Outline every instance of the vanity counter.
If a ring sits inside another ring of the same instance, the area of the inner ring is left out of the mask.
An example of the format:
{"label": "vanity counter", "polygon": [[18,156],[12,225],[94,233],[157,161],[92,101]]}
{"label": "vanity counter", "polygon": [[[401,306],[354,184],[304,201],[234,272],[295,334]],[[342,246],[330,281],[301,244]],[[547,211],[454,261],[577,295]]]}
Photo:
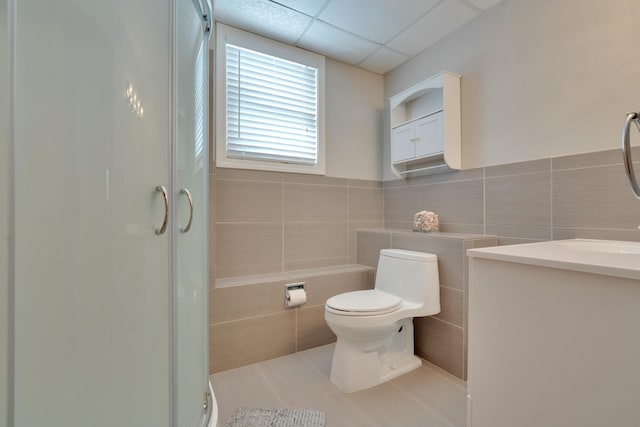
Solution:
{"label": "vanity counter", "polygon": [[640,280],[640,242],[607,241],[603,240],[576,239],[525,244],[476,249],[472,249],[467,252],[470,258],[474,257],[504,261],[597,274]]}

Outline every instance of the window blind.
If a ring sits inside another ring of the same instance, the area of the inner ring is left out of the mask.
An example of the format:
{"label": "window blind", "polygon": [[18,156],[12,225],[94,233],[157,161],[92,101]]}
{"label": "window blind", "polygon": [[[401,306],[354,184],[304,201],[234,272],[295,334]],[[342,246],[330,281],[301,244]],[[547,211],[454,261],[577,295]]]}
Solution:
{"label": "window blind", "polygon": [[308,165],[316,165],[318,156],[318,69],[227,43],[226,48],[226,145],[227,157]]}

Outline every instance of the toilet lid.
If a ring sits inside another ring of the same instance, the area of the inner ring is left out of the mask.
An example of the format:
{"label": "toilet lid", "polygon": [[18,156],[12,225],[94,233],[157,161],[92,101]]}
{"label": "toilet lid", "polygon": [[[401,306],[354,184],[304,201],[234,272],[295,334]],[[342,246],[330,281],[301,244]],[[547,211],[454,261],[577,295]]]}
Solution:
{"label": "toilet lid", "polygon": [[370,314],[375,313],[380,314],[395,311],[401,305],[402,301],[400,297],[378,290],[364,290],[340,294],[332,297],[327,300],[326,305],[328,308],[348,314]]}

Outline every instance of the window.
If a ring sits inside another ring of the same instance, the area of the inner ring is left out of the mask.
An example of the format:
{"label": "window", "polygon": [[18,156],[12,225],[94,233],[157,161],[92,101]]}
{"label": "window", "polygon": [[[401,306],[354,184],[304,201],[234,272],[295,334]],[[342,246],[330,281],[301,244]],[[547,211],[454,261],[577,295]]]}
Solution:
{"label": "window", "polygon": [[216,164],[221,167],[228,167],[319,174],[324,174],[324,107],[324,57],[307,51],[270,40],[217,23],[216,68]]}

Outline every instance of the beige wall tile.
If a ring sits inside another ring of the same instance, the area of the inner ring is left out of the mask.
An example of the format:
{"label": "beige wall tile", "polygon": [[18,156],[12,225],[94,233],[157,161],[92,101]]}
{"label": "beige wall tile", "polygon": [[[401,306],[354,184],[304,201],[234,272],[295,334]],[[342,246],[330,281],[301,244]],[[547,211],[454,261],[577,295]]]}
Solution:
{"label": "beige wall tile", "polygon": [[315,223],[285,223],[284,244],[284,257],[287,262],[296,261],[302,261],[326,258],[341,258],[346,260],[347,256],[347,222],[333,223],[313,222]]}
{"label": "beige wall tile", "polygon": [[321,185],[328,185],[333,186],[346,187],[348,180],[344,178],[338,178],[321,175],[306,174],[286,173],[284,176],[284,182],[287,183],[310,184]]}
{"label": "beige wall tile", "polygon": [[336,341],[336,336],[330,329],[324,319],[325,305],[317,305],[315,306],[305,306],[298,308],[297,319],[297,344],[296,351],[300,351],[322,345],[328,344]]}
{"label": "beige wall tile", "polygon": [[[609,150],[566,156],[552,158],[552,169],[555,171],[566,169],[571,169],[589,167],[611,165],[616,165],[620,168],[623,168],[623,163],[622,154],[620,149],[616,149],[612,150]],[[640,155],[640,147],[632,147],[632,155],[634,159],[638,159]]]}
{"label": "beige wall tile", "polygon": [[411,179],[402,179],[398,178],[393,180],[385,181],[383,183],[383,187],[386,191],[386,189],[400,188],[405,187],[414,186],[418,185]]}
{"label": "beige wall tile", "polygon": [[323,221],[328,221],[347,222],[347,187],[295,184],[286,183],[284,187],[284,216],[285,222],[294,221],[314,222]]}
{"label": "beige wall tile", "polygon": [[640,221],[640,205],[633,195],[623,167],[618,165],[567,170],[554,172],[553,177],[553,223],[555,227],[636,229]]}
{"label": "beige wall tile", "polygon": [[462,290],[441,286],[440,289],[440,296],[441,312],[434,317],[461,327],[464,326],[463,312],[464,306],[464,293]]}
{"label": "beige wall tile", "polygon": [[225,277],[265,273],[282,271],[282,224],[265,224],[247,223],[245,224],[216,224],[215,228],[216,236],[216,268],[218,277]]}
{"label": "beige wall tile", "polygon": [[281,183],[273,182],[245,181],[216,179],[215,183],[216,201],[214,205],[216,222],[281,222],[283,217],[283,187]]}
{"label": "beige wall tile", "polygon": [[516,175],[485,179],[485,208],[487,225],[516,225],[551,226],[551,172],[542,172],[523,175]]}
{"label": "beige wall tile", "polygon": [[531,243],[546,241],[550,239],[537,239],[519,238],[502,236],[498,236],[497,241],[497,245],[500,246]]}
{"label": "beige wall tile", "polygon": [[215,174],[218,179],[232,180],[248,180],[264,182],[283,182],[283,173],[277,172],[263,171],[243,169],[221,168],[215,168]]}
{"label": "beige wall tile", "polygon": [[374,289],[375,287],[375,270],[373,269],[367,271],[365,277],[365,289]]}
{"label": "beige wall tile", "polygon": [[487,234],[499,236],[502,238],[516,238],[534,240],[550,240],[552,235],[551,225],[525,225],[521,224],[517,225],[509,224],[487,224],[485,227]]}
{"label": "beige wall tile", "polygon": [[352,264],[358,263],[357,258],[358,253],[357,252],[357,231],[360,229],[383,229],[384,224],[381,218],[379,221],[358,221],[354,222],[350,221],[348,224],[348,253],[349,263]]}
{"label": "beige wall tile", "polygon": [[259,283],[251,285],[238,286],[218,288],[214,289],[210,296],[210,308],[209,320],[212,324],[287,311],[284,305],[285,292],[284,287],[285,283],[289,283],[289,281],[277,281],[275,282]]}
{"label": "beige wall tile", "polygon": [[463,224],[447,223],[439,222],[439,231],[442,232],[452,233],[469,234],[484,234],[484,223],[480,224]]}
{"label": "beige wall tile", "polygon": [[494,236],[488,236],[486,237],[470,239],[465,241],[465,249],[469,248],[479,248],[497,246],[497,238]]}
{"label": "beige wall tile", "polygon": [[481,179],[484,177],[484,168],[474,168],[476,169],[471,169],[446,172],[428,175],[412,177],[405,179],[398,179],[390,181],[384,181],[383,185],[386,188],[392,188],[430,184],[442,182],[448,182],[468,180]]}
{"label": "beige wall tile", "polygon": [[512,163],[502,165],[487,167],[485,170],[485,177],[491,177],[504,176],[526,174],[540,172],[550,171],[551,167],[551,159],[547,158],[546,159],[542,159],[522,162]]}
{"label": "beige wall tile", "polygon": [[419,233],[392,233],[392,248],[404,249],[432,253],[438,255],[438,266],[440,285],[458,289],[463,289],[463,282],[464,278],[462,266],[464,260],[463,239],[458,239],[442,237],[435,235]]}
{"label": "beige wall tile", "polygon": [[420,198],[420,210],[428,210],[439,214],[439,222],[446,223],[484,224],[484,184],[482,179],[478,180],[460,181],[425,185],[421,187]]}
{"label": "beige wall tile", "polygon": [[357,230],[357,264],[366,265],[377,269],[377,267],[380,249],[391,248],[391,233],[366,230]]}
{"label": "beige wall tile", "polygon": [[300,270],[305,269],[312,269],[316,268],[346,265],[348,262],[348,256],[342,257],[316,258],[310,259],[289,261],[285,261],[284,267],[286,271]]}
{"label": "beige wall tile", "polygon": [[273,358],[295,352],[295,310],[290,310],[282,313],[210,325],[210,372],[214,373]]}
{"label": "beige wall tile", "polygon": [[383,188],[383,182],[381,181],[362,180],[356,179],[348,179],[347,182],[348,187],[357,188],[357,187],[364,188],[379,188],[379,189]]}
{"label": "beige wall tile", "polygon": [[349,271],[332,274],[324,274],[307,276],[301,275],[296,275],[296,280],[306,282],[307,298],[307,305],[311,306],[316,305],[324,305],[327,299],[335,295],[342,293],[365,289],[366,270],[358,270],[356,271]]}
{"label": "beige wall tile", "polygon": [[412,231],[413,221],[414,220],[408,221],[389,221],[385,220],[385,224],[384,229]]}
{"label": "beige wall tile", "polygon": [[[553,227],[553,239],[558,240],[578,238],[612,240],[635,241],[640,241],[640,230],[598,229],[588,229],[568,227]],[[638,222],[640,225],[640,217]]]}
{"label": "beige wall tile", "polygon": [[412,223],[414,214],[421,210],[420,205],[420,187],[385,188],[385,186],[384,193],[384,214],[385,222],[407,222]]}
{"label": "beige wall tile", "polygon": [[349,221],[383,221],[383,190],[380,188],[348,188],[348,217]]}
{"label": "beige wall tile", "polygon": [[417,354],[458,377],[466,380],[464,369],[463,329],[453,325],[431,317],[414,318],[415,338],[415,349]]}

